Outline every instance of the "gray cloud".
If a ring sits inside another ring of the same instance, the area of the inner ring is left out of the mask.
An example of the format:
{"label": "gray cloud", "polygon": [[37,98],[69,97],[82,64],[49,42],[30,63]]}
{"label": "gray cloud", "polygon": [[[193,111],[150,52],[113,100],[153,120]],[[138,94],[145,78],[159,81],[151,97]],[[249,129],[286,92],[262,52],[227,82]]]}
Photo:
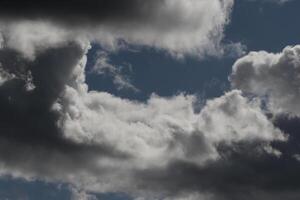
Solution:
{"label": "gray cloud", "polygon": [[81,26],[85,23],[115,23],[125,22],[132,23],[136,22],[140,23],[151,19],[160,5],[164,4],[164,1],[158,0],[147,1],[135,0],[117,1],[119,0],[86,0],[88,1],[81,0],[63,1],[59,2],[55,1],[50,1],[32,0],[28,1],[14,0],[5,0],[1,2],[1,18],[14,19],[27,19],[31,20],[42,19],[47,19],[67,24],[68,25],[76,25]]}

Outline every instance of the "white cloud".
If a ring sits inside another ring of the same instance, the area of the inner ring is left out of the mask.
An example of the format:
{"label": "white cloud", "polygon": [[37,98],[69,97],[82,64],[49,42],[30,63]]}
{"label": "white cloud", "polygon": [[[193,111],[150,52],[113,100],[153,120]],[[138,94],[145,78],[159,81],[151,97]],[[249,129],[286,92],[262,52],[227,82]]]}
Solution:
{"label": "white cloud", "polygon": [[219,98],[209,101],[199,114],[194,112],[193,105],[196,100],[193,96],[178,95],[167,99],[156,96],[152,96],[145,104],[118,98],[103,92],[87,92],[79,93],[71,87],[67,87],[64,96],[61,100],[60,110],[63,117],[61,120],[63,129],[66,137],[77,142],[82,143],[109,144],[114,147],[119,151],[130,155],[137,159],[135,166],[148,167],[154,165],[165,166],[174,159],[185,160],[202,165],[205,161],[218,158],[218,154],[215,145],[222,143],[228,144],[245,141],[249,142],[260,141],[264,141],[283,140],[284,138],[280,131],[273,126],[264,115],[259,107],[259,103],[254,101],[249,101],[243,97],[239,91],[232,91]]}
{"label": "white cloud", "polygon": [[121,191],[136,193],[140,190],[138,186],[134,186],[136,181],[133,175],[137,171],[151,169],[162,169],[174,161],[179,160],[203,166],[209,161],[219,160],[218,144],[225,144],[229,146],[239,142],[254,143],[261,143],[268,153],[273,153],[276,157],[278,152],[270,147],[270,142],[287,140],[281,131],[273,126],[260,109],[259,101],[249,100],[242,96],[240,91],[234,90],[219,98],[209,100],[200,113],[195,113],[193,105],[197,99],[193,96],[179,95],[168,98],[164,98],[152,95],[146,103],[142,103],[119,98],[104,92],[88,91],[84,79],[84,69],[86,60],[85,56],[75,69],[73,82],[65,88],[64,94],[54,106],[54,109],[60,112],[61,118],[58,125],[63,129],[64,137],[79,144],[105,145],[112,147],[114,151],[121,152],[128,156],[128,159],[121,159],[99,156],[96,161],[97,165],[93,167],[102,171],[101,176],[87,168],[83,168],[75,174],[69,174],[65,177],[55,177],[79,185],[79,187],[94,191],[102,192]]}
{"label": "white cloud", "polygon": [[247,56],[243,57],[236,62],[233,67],[233,71],[231,77],[231,81],[234,88],[238,88],[247,93],[251,93],[259,96],[266,100],[267,102],[268,109],[274,113],[280,113],[289,114],[295,116],[300,116],[299,100],[300,96],[300,46],[293,46],[295,47],[288,46],[280,53],[275,54],[263,51],[255,52],[250,52]]}

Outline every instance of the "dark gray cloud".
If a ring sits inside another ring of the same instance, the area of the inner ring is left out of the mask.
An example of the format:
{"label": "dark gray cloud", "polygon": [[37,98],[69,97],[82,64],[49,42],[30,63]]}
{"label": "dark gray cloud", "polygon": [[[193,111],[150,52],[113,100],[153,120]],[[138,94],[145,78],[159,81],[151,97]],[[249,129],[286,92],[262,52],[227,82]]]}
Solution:
{"label": "dark gray cloud", "polygon": [[137,0],[128,0],[124,1],[114,0],[72,0],[68,1],[64,0],[60,1],[56,0],[52,1],[32,0],[27,1],[17,0],[3,0],[0,4],[0,13],[1,18],[28,20],[53,20],[57,22],[61,22],[68,25],[77,25],[81,26],[85,23],[89,24],[98,23],[112,23],[117,22],[118,24],[126,22],[134,23],[138,22],[139,23],[147,21],[151,19],[159,8],[165,2],[162,0],[153,0],[149,1]]}
{"label": "dark gray cloud", "polygon": [[[2,69],[8,73],[13,74],[14,78],[3,83],[0,87],[0,108],[1,112],[0,119],[0,154],[1,166],[8,169],[13,170],[17,169],[26,173],[58,177],[67,171],[71,172],[84,167],[88,167],[92,170],[95,160],[92,158],[102,156],[116,157],[120,159],[127,156],[125,154],[114,152],[114,148],[104,145],[77,144],[76,142],[64,138],[62,132],[57,125],[59,117],[59,113],[53,111],[52,106],[62,92],[66,84],[71,78],[72,71],[84,53],[81,47],[75,43],[70,43],[63,47],[50,49],[38,55],[37,59],[30,61],[24,58],[21,54],[9,49],[0,49],[0,61]],[[31,83],[35,88],[27,88],[28,81],[26,77],[29,72],[32,77]],[[59,167],[55,167],[58,163]]]}
{"label": "dark gray cloud", "polygon": [[[188,194],[198,193],[213,195],[206,199],[223,200],[249,200],[253,199],[262,200],[279,200],[283,198],[290,200],[295,200],[299,198],[300,176],[299,170],[300,168],[300,163],[291,157],[285,155],[279,158],[260,153],[258,144],[241,143],[230,147],[219,146],[222,158],[215,162],[208,163],[207,165],[201,167],[190,163],[178,161],[170,164],[167,168],[154,170],[142,171],[136,175],[144,181],[139,184],[147,184],[143,187],[150,187],[158,192],[161,191],[168,191],[167,195],[173,196],[173,199],[181,193]],[[287,147],[292,144],[284,144],[282,148]]]}

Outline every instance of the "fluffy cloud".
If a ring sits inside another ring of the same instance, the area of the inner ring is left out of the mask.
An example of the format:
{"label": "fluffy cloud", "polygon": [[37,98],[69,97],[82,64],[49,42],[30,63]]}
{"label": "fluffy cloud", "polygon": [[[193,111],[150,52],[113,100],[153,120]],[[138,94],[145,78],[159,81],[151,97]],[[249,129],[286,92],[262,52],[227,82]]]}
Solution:
{"label": "fluffy cloud", "polygon": [[[46,45],[54,45],[75,37],[82,37],[99,42],[103,45],[111,48],[115,48],[120,40],[125,41],[131,44],[142,45],[146,45],[165,50],[176,56],[180,56],[188,54],[201,57],[205,55],[221,55],[224,51],[221,43],[223,36],[224,26],[229,22],[229,18],[233,4],[233,0],[155,0],[151,1],[129,0],[125,2],[104,0],[92,0],[88,1],[76,0],[71,3],[67,2],[62,2],[58,4],[51,2],[43,2],[38,1],[27,3],[29,2],[14,0],[1,2],[0,7],[1,24],[0,29],[7,41],[6,45],[20,50],[32,56],[36,48],[39,50]],[[239,46],[231,45],[230,48],[239,50]]]}
{"label": "fluffy cloud", "polygon": [[[252,146],[246,151],[252,156],[269,155],[276,159],[279,154],[270,144],[275,141],[286,141],[286,136],[270,122],[261,110],[259,102],[255,100],[249,100],[242,96],[240,91],[234,90],[217,99],[209,100],[200,112],[195,112],[193,105],[198,100],[193,96],[179,95],[168,98],[164,98],[153,95],[146,103],[137,102],[119,98],[103,92],[89,91],[85,81],[85,75],[86,53],[89,48],[89,43],[73,42],[62,46],[49,48],[36,55],[34,60],[26,58],[16,51],[4,48],[0,53],[0,60],[4,71],[14,75],[12,79],[6,81],[0,86],[1,116],[1,133],[0,158],[1,174],[8,174],[19,177],[44,179],[52,181],[60,181],[74,184],[81,188],[98,192],[126,192],[139,196],[148,196],[152,198],[156,196],[171,195],[174,187],[179,192],[185,192],[188,188],[205,193],[211,189],[206,187],[205,183],[190,179],[202,189],[190,187],[191,183],[185,184],[182,188],[177,186],[185,179],[174,176],[173,170],[182,168],[182,175],[188,178],[192,174],[188,166],[193,166],[200,170],[207,170],[212,163],[220,163],[226,152],[234,152],[242,146]],[[159,174],[171,181],[164,183],[160,178],[154,180]],[[29,83],[35,86],[29,90],[26,87]],[[161,187],[158,193],[156,187],[159,183]],[[215,173],[208,172],[213,178]],[[197,178],[202,175],[197,173]]]}
{"label": "fluffy cloud", "polygon": [[[0,27],[0,111],[0,174],[8,174],[13,176],[63,182],[76,185],[81,190],[74,190],[73,198],[86,199],[94,197],[82,191],[109,192],[123,192],[146,199],[196,199],[200,198],[218,200],[279,199],[278,187],[282,188],[289,195],[297,198],[299,185],[297,173],[290,176],[300,165],[293,157],[284,168],[281,164],[281,156],[286,156],[274,146],[286,142],[287,136],[266,117],[257,98],[248,99],[238,90],[229,91],[219,98],[208,100],[199,113],[193,108],[198,99],[194,96],[181,94],[167,98],[152,95],[147,102],[138,102],[120,98],[107,93],[88,90],[85,80],[86,55],[90,47],[88,41],[97,42],[112,48],[121,40],[131,44],[144,45],[166,50],[175,55],[218,55],[223,52],[222,41],[224,27],[228,22],[234,0],[155,0],[151,1],[129,0],[125,3],[120,1],[92,0],[88,1],[74,0],[69,13],[65,10],[70,8],[70,2],[58,4],[34,0],[31,4],[24,1],[5,1],[1,2],[0,11],[1,20]],[[244,82],[239,80],[242,59],[235,64],[232,80],[234,86],[248,92],[263,94],[269,89],[261,90],[246,86],[240,87]],[[271,56],[261,66],[275,58],[283,63],[297,63],[293,56],[263,54]],[[104,56],[99,61],[100,71],[107,68],[115,76],[119,75]],[[282,68],[277,66],[275,71],[271,73],[274,78]],[[286,55],[297,55],[294,47],[292,51]],[[256,82],[266,87],[260,77]],[[273,93],[268,93],[268,98],[275,97]],[[288,182],[285,177],[289,177],[292,181]],[[283,80],[280,84],[289,84]]]}
{"label": "fluffy cloud", "polygon": [[234,64],[231,79],[233,87],[240,89],[245,92],[257,95],[266,100],[268,109],[276,114],[288,114],[294,116],[300,116],[300,109],[298,105],[300,94],[300,46],[293,46],[295,47],[288,46],[280,53],[274,54],[263,51],[257,52],[251,52],[246,56],[240,59]]}
{"label": "fluffy cloud", "polygon": [[249,102],[241,96],[238,91],[233,91],[220,98],[208,102],[208,103],[199,114],[194,113],[193,108],[194,97],[190,96],[178,96],[168,99],[161,98],[154,96],[150,98],[146,104],[140,104],[117,98],[109,94],[105,93],[92,92],[80,95],[73,89],[67,86],[61,105],[56,105],[63,115],[62,123],[65,136],[70,139],[80,143],[103,144],[110,144],[118,150],[139,159],[135,166],[142,165],[142,166],[155,165],[163,166],[175,159],[185,160],[200,164],[211,159],[216,159],[218,156],[215,145],[222,143],[230,144],[243,141],[254,142],[258,140],[264,141],[283,140],[283,136],[267,119],[261,112],[259,105],[253,102]]}

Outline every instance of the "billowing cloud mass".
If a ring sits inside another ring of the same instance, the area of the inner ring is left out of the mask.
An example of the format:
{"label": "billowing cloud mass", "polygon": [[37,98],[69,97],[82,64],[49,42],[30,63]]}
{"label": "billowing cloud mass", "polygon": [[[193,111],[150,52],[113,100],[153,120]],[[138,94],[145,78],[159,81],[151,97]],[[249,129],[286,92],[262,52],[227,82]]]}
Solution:
{"label": "billowing cloud mass", "polygon": [[[260,108],[259,101],[246,99],[238,90],[232,91],[217,99],[209,100],[200,112],[196,112],[193,106],[197,99],[193,96],[180,95],[168,98],[162,98],[154,95],[145,103],[141,103],[119,98],[103,92],[88,91],[88,87],[85,83],[85,74],[86,54],[89,48],[89,43],[74,42],[58,47],[52,47],[36,55],[34,60],[29,59],[14,50],[3,48],[0,53],[0,60],[3,70],[13,78],[3,82],[0,88],[1,113],[1,150],[0,159],[1,173],[26,178],[40,178],[52,181],[60,181],[70,183],[90,191],[101,192],[127,192],[133,195],[151,197],[163,197],[174,193],[173,189],[177,188],[179,194],[191,189],[196,192],[210,192],[210,187],[206,188],[206,183],[195,180],[196,188],[190,187],[191,182],[179,187],[183,179],[172,175],[172,170],[183,168],[183,176],[189,176],[189,166],[201,171],[195,173],[200,177],[201,172],[213,163],[219,163],[225,156],[224,152],[230,156],[231,152],[235,152],[239,145],[244,144],[251,146],[252,151],[247,153],[254,157],[268,155],[276,159],[282,154],[271,145],[273,141],[286,141],[287,137],[269,121]],[[164,176],[171,181],[165,183],[159,179]],[[159,184],[160,188],[155,187]]]}
{"label": "billowing cloud mass", "polygon": [[300,109],[298,105],[300,94],[300,46],[293,46],[295,47],[288,46],[280,53],[275,54],[263,51],[257,52],[251,52],[246,56],[241,58],[234,64],[231,79],[233,87],[240,89],[245,92],[257,95],[266,100],[269,110],[276,114],[288,114],[292,116],[300,116]]}
{"label": "billowing cloud mass", "polygon": [[[273,121],[266,115],[264,106],[258,97],[268,98],[267,108],[275,113],[287,113],[298,116],[297,100],[299,47],[287,47],[281,54],[270,54],[265,52],[251,53],[235,63],[231,79],[234,89],[215,99],[207,100],[200,110],[195,108],[199,100],[196,95],[179,94],[169,97],[160,97],[154,94],[145,102],[141,102],[120,98],[108,93],[90,90],[85,82],[87,54],[93,42],[98,42],[102,46],[111,48],[123,42],[135,45],[145,45],[165,50],[177,56],[186,55],[217,55],[223,51],[222,42],[224,27],[228,22],[234,0],[159,0],[147,1],[137,0],[119,1],[93,0],[87,1],[75,0],[71,3],[66,1],[57,4],[52,2],[4,0],[0,4],[0,174],[29,179],[38,179],[72,184],[73,199],[93,199],[97,197],[89,192],[122,192],[130,195],[138,200],[173,199],[184,200],[188,199],[193,200],[205,199],[210,200],[277,200],[290,197],[289,200],[299,199],[300,174],[295,172],[299,171],[300,162],[294,157],[300,153],[287,148],[285,144],[289,143],[289,136],[284,131],[288,121],[283,117]],[[96,70],[108,70],[115,76],[120,76],[110,63],[106,56],[99,56]],[[248,92],[258,96],[249,98]]]}
{"label": "billowing cloud mass", "polygon": [[[224,27],[229,21],[233,0],[159,0],[144,1],[140,0],[129,0],[123,1],[113,0],[89,0],[87,1],[79,0],[55,2],[51,1],[46,2],[38,0],[31,1],[11,0],[1,1],[0,8],[0,29],[6,40],[6,45],[23,51],[28,55],[33,55],[35,49],[40,49],[46,44],[56,44],[67,39],[78,37],[84,37],[101,43],[101,44],[110,48],[115,48],[118,44],[120,40],[125,41],[131,44],[142,45],[146,45],[166,50],[170,53],[176,56],[181,56],[187,54],[194,55],[200,57],[207,55],[221,55],[223,51],[222,43]],[[234,52],[235,47],[239,53],[241,47],[237,44],[230,47]],[[20,36],[26,37],[27,40],[17,41],[16,39]]]}

